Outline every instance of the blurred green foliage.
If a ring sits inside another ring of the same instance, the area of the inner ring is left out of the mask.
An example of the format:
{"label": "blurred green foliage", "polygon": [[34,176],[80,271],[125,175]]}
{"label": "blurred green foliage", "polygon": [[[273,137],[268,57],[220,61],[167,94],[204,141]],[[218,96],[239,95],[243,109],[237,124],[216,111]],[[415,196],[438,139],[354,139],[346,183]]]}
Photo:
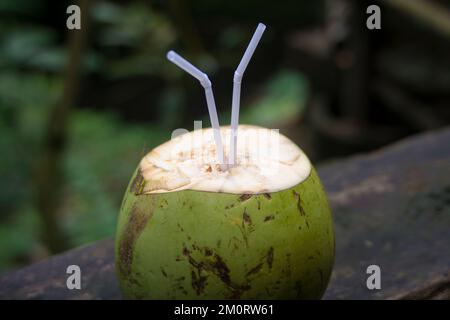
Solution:
{"label": "blurred green foliage", "polygon": [[[73,246],[81,245],[113,234],[116,215],[125,187],[132,172],[145,151],[157,145],[167,139],[167,132],[154,125],[128,125],[121,122],[118,118],[108,114],[84,110],[77,110],[71,119],[69,128],[69,142],[64,158],[64,168],[65,184],[60,218]],[[44,76],[4,74],[0,76],[0,112],[2,116],[0,124],[0,149],[5,151],[1,157],[0,204],[1,208],[0,241],[0,270],[14,265],[16,259],[25,259],[36,247],[39,231],[39,217],[33,205],[33,185],[32,185],[34,162],[38,154],[40,141],[49,107],[53,102],[59,91],[58,81]],[[9,118],[5,117],[8,113],[12,114]]]}
{"label": "blurred green foliage", "polygon": [[305,110],[308,96],[308,80],[300,73],[288,70],[283,70],[273,75],[273,79],[269,80],[263,89],[264,93],[255,103],[244,109],[240,118],[243,123],[249,123],[267,127],[271,127],[296,121]]}

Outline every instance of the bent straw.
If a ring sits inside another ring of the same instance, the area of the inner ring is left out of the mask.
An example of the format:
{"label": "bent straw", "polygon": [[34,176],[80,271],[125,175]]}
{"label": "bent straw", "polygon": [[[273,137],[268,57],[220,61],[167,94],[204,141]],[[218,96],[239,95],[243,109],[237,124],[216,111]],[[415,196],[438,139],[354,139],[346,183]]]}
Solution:
{"label": "bent straw", "polygon": [[236,163],[237,135],[239,117],[240,101],[241,83],[243,75],[254,52],[259,42],[266,27],[263,23],[259,23],[247,48],[234,74],[233,83],[232,106],[231,124],[230,147],[230,165],[234,165]]}
{"label": "bent straw", "polygon": [[213,127],[214,137],[216,145],[219,163],[222,165],[224,164],[224,157],[223,148],[216,106],[212,89],[212,84],[207,75],[193,65],[175,52],[171,50],[167,54],[167,59],[197,79],[204,88],[206,97],[208,110],[212,127]]}

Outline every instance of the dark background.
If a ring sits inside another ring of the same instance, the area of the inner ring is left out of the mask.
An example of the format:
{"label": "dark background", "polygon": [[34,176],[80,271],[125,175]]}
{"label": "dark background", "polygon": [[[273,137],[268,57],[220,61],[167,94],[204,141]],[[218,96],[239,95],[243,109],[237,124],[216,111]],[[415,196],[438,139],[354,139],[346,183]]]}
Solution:
{"label": "dark background", "polygon": [[[3,0],[0,4],[0,193],[0,272],[24,265],[64,250],[113,235],[120,202],[129,179],[140,158],[153,147],[169,139],[172,131],[180,127],[193,130],[193,120],[204,120],[204,125],[209,126],[204,92],[198,83],[165,59],[166,51],[173,48],[207,73],[212,81],[221,123],[229,124],[233,73],[258,22],[268,26],[243,79],[240,122],[280,129],[303,148],[315,164],[360,152],[373,150],[410,135],[448,125],[450,120],[450,1],[400,0],[369,1],[345,0],[232,1],[228,0],[112,1],[57,1]],[[70,31],[66,29],[66,7],[71,4],[80,4],[82,12],[82,30]],[[381,7],[381,30],[368,30],[366,9],[372,3]]]}

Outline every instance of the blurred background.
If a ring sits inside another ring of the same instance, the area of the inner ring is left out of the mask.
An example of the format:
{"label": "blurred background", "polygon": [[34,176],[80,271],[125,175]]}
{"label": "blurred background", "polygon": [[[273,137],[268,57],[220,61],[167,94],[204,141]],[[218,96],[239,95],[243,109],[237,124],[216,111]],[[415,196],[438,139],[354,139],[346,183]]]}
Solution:
{"label": "blurred background", "polygon": [[[241,122],[276,128],[299,144],[316,164],[360,152],[373,150],[413,134],[442,127],[450,123],[450,0],[315,0],[260,1],[196,0],[99,1],[1,0],[0,6],[0,272],[11,270],[68,249],[114,235],[116,219],[125,188],[140,158],[152,148],[169,139],[172,131],[177,128],[193,130],[193,120],[202,120],[210,126],[202,86],[165,59],[166,50],[174,49],[208,73],[212,81],[222,124],[229,124],[233,73],[258,22],[264,22],[268,27],[243,79]],[[78,3],[82,12],[81,30],[71,32],[66,28],[67,6]],[[366,29],[367,8],[372,3],[381,7],[381,30]]]}

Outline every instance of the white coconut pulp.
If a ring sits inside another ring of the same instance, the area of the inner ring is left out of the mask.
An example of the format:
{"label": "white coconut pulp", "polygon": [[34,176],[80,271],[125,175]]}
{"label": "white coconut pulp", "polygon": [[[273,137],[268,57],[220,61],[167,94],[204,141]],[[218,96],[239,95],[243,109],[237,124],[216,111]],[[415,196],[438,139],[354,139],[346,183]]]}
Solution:
{"label": "white coconut pulp", "polygon": [[[154,149],[143,158],[140,164],[141,173],[146,182],[144,189],[144,193],[158,193],[191,190],[240,194],[253,194],[274,192],[290,188],[302,182],[309,176],[311,169],[310,161],[299,147],[286,137],[277,131],[255,126],[241,125],[238,132],[237,155],[237,163],[232,166],[220,165],[217,161],[216,148],[212,128],[201,129],[186,133],[170,140]],[[231,131],[229,127],[220,127],[224,143],[225,155],[229,154],[229,137]]]}

